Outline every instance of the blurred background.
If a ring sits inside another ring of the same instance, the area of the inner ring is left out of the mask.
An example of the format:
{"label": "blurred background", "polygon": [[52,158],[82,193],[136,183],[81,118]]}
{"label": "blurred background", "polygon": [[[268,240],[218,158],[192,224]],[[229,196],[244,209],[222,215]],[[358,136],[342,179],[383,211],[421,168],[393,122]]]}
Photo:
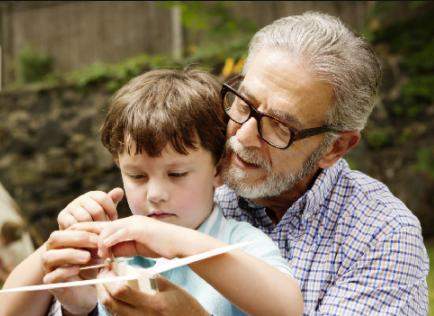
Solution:
{"label": "blurred background", "polygon": [[[349,27],[372,43],[383,64],[384,75],[378,104],[363,135],[363,142],[347,157],[350,165],[386,183],[394,194],[404,201],[421,221],[426,244],[432,260],[434,253],[434,86],[434,4],[428,1],[400,2],[359,1],[227,2],[132,2],[30,1],[26,2],[2,1],[0,7],[0,285],[14,265],[35,247],[41,244],[56,227],[56,215],[75,197],[90,190],[108,190],[121,184],[118,172],[99,140],[99,130],[109,98],[119,87],[134,76],[153,68],[178,67],[195,64],[216,74],[221,80],[240,72],[246,56],[248,41],[258,29],[278,18],[311,10],[324,12],[340,17]],[[429,282],[434,286],[434,276],[430,273]],[[124,202],[121,208],[125,215],[127,210]],[[434,291],[429,297],[434,303]]]}

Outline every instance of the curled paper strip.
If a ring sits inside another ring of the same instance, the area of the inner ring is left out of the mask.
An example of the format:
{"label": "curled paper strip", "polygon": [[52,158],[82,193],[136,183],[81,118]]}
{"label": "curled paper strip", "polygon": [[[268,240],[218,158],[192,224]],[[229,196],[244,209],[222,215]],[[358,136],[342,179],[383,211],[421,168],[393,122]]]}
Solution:
{"label": "curled paper strip", "polygon": [[[140,269],[148,278],[172,269],[183,266],[228,252],[240,248],[245,247],[253,242],[243,242],[218,248],[198,254],[183,258],[177,258],[163,261],[150,268],[144,269]],[[134,274],[114,277],[94,279],[87,280],[66,282],[49,284],[34,285],[14,288],[0,290],[0,293],[8,293],[28,291],[35,291],[48,290],[69,287],[73,287],[99,284],[115,282],[137,280],[142,276],[138,273]]]}

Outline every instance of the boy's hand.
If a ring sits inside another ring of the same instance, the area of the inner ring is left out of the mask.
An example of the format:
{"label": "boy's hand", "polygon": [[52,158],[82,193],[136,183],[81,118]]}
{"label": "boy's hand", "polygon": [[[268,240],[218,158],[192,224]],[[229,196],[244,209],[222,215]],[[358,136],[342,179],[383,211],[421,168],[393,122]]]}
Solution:
{"label": "boy's hand", "polygon": [[[99,285],[97,285],[99,301],[114,315],[121,316],[157,315],[162,316],[176,315],[183,316],[198,315],[196,316],[209,315],[204,308],[200,305],[198,301],[183,289],[162,277],[157,277],[156,280],[159,291],[155,294],[147,294],[131,288],[124,283],[117,282]],[[103,271],[99,275],[103,277],[116,276],[112,271]]]}
{"label": "boy's hand", "polygon": [[101,221],[114,220],[118,218],[118,216],[116,208],[118,203],[122,200],[124,193],[121,188],[113,188],[110,192],[106,193],[102,191],[91,191],[84,194],[75,199],[70,203],[59,213],[57,221],[61,230],[65,229],[78,222]]}
{"label": "boy's hand", "polygon": [[[91,249],[97,249],[97,244],[98,236],[94,234],[82,231],[64,230],[62,231],[56,231],[51,234],[45,245],[46,249],[41,258],[43,267],[46,274],[43,279],[43,283],[55,283],[81,280],[96,277],[96,270],[90,270],[91,273],[86,275],[81,274],[79,269],[80,265],[92,263]],[[50,291],[62,305],[65,310],[71,314],[76,315],[87,315],[95,306],[97,302],[96,291],[95,287],[91,286],[82,286],[84,287],[56,289]]]}
{"label": "boy's hand", "polygon": [[113,255],[117,257],[126,256],[164,257],[169,258],[189,256],[225,245],[225,244],[207,235],[200,233],[195,230],[168,223],[144,216],[134,215],[129,217],[110,222],[91,222],[79,223],[71,226],[70,230],[81,230],[93,233],[99,235],[98,248],[98,255],[103,258],[107,258]]}

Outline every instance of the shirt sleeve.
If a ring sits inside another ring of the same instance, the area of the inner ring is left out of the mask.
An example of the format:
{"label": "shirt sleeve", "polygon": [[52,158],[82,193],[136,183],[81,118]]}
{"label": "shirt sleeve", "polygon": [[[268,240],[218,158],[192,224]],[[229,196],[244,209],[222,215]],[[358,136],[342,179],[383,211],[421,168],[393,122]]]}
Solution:
{"label": "shirt sleeve", "polygon": [[406,226],[389,234],[369,248],[367,252],[351,267],[342,274],[337,276],[336,280],[326,292],[316,311],[311,314],[329,315],[428,315],[428,292],[426,280],[429,268],[427,253],[419,229],[413,226]]}
{"label": "shirt sleeve", "polygon": [[247,242],[252,242],[241,249],[250,255],[251,255],[262,260],[286,274],[293,276],[289,263],[282,255],[277,245],[273,240],[260,230],[245,222],[237,222],[237,224],[231,232],[230,243]]}

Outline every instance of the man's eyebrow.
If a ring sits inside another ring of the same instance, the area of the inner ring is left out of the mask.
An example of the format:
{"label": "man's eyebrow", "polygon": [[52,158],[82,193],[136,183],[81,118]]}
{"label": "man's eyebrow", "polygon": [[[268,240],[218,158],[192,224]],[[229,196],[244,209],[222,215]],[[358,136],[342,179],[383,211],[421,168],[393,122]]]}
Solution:
{"label": "man's eyebrow", "polygon": [[267,113],[276,118],[284,123],[288,124],[289,126],[299,129],[303,128],[302,127],[302,125],[300,121],[294,116],[286,112],[278,110],[270,109]]}
{"label": "man's eyebrow", "polygon": [[[289,126],[294,127],[300,129],[302,128],[302,125],[300,121],[294,116],[284,111],[283,111],[271,109],[266,113],[276,118],[284,123],[288,124]],[[254,96],[246,87],[242,86],[239,89],[240,93],[245,96],[248,100],[249,101],[255,105],[257,105],[260,103]]]}
{"label": "man's eyebrow", "polygon": [[257,104],[259,103],[256,97],[251,93],[250,93],[248,89],[241,85],[239,89],[239,92],[249,100],[247,101],[251,101],[252,103]]}

